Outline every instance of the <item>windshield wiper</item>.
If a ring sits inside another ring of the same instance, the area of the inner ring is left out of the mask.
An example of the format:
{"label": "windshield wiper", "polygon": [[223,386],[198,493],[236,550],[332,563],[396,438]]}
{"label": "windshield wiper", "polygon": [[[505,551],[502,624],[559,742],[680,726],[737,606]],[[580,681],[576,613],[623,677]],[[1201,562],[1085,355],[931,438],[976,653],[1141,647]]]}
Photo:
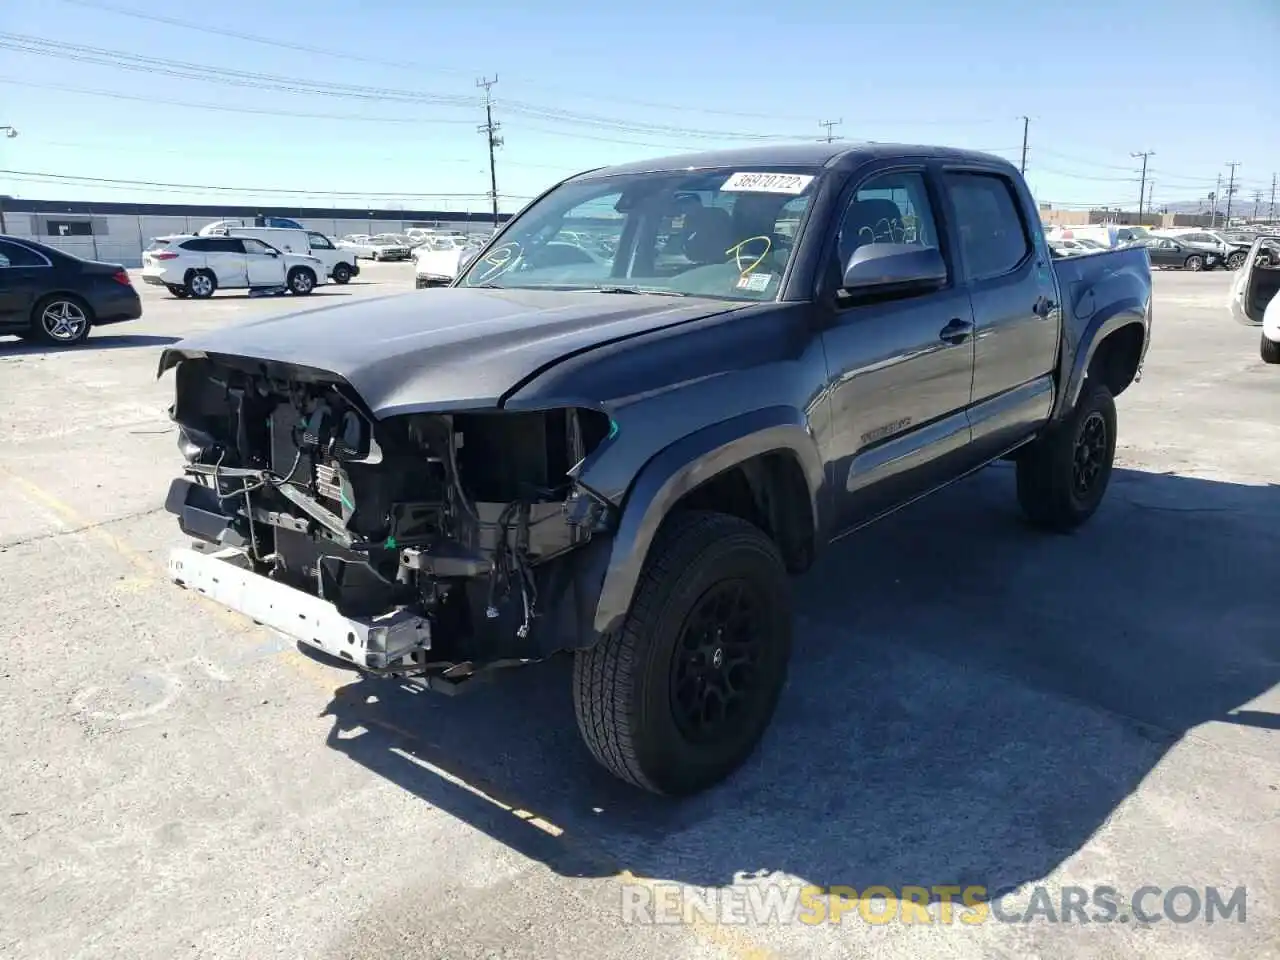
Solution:
{"label": "windshield wiper", "polygon": [[650,288],[635,286],[614,285],[616,286],[605,286],[593,288],[597,292],[609,294],[643,294],[678,297],[688,297],[690,294],[670,290],[663,288]]}

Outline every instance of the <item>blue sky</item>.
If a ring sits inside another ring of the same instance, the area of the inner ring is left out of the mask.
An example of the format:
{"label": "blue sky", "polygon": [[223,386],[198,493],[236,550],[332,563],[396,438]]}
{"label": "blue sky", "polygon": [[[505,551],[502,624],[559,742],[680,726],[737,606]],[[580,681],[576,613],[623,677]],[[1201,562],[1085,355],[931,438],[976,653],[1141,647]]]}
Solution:
{"label": "blue sky", "polygon": [[[821,120],[841,120],[834,133],[845,138],[944,144],[992,150],[1018,161],[1024,115],[1030,116],[1028,179],[1041,202],[1136,206],[1138,161],[1129,154],[1149,149],[1155,204],[1203,197],[1237,160],[1241,199],[1251,208],[1255,189],[1269,202],[1273,172],[1280,172],[1280,63],[1273,52],[1280,30],[1278,0],[1014,2],[1010,0],[920,3],[801,0],[752,8],[739,2],[651,0],[644,4],[411,2],[407,0],[165,0],[42,0],[7,4],[0,20],[0,122],[20,129],[16,139],[0,139],[0,170],[40,173],[40,178],[0,172],[0,193],[42,198],[397,206],[484,210],[486,200],[432,194],[483,194],[489,186],[477,77],[498,75],[493,105],[506,144],[498,151],[498,186],[506,210],[565,175],[590,166],[748,141],[748,137],[818,138]],[[116,52],[171,62],[124,70]],[[37,52],[15,35],[60,43]],[[122,181],[194,186],[133,186]]]}

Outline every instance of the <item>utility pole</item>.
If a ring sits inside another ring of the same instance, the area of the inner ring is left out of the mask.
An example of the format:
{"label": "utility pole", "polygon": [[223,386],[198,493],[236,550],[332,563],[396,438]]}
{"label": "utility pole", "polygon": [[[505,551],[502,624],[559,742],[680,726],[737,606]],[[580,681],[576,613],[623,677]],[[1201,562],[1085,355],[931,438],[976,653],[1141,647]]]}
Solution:
{"label": "utility pole", "polygon": [[[1147,194],[1147,209],[1153,215],[1155,214],[1154,195],[1155,181],[1151,180],[1148,185]],[[1141,225],[1141,216],[1140,218],[1139,225]]]}
{"label": "utility pole", "polygon": [[1218,206],[1218,201],[1221,196],[1221,176],[1219,172],[1216,178],[1215,192],[1211,195],[1213,199],[1210,228],[1217,228],[1216,217]]}
{"label": "utility pole", "polygon": [[1139,199],[1138,220],[1138,225],[1142,225],[1142,221],[1144,202],[1146,194],[1146,175],[1148,159],[1150,156],[1154,155],[1154,151],[1149,150],[1147,151],[1130,153],[1133,158],[1142,157],[1142,166]]}
{"label": "utility pole", "polygon": [[834,126],[840,125],[844,122],[841,118],[836,120],[829,120],[819,121],[819,127],[826,127],[826,135],[823,139],[828,143],[832,142],[835,138],[832,131]]}
{"label": "utility pole", "polygon": [[477,128],[478,132],[485,133],[488,144],[493,226],[497,228],[499,221],[499,211],[496,178],[496,163],[495,152],[496,148],[503,145],[503,139],[496,134],[501,125],[493,121],[491,87],[499,80],[496,74],[492,79],[484,78],[477,80],[476,86],[485,89],[485,102],[486,122]]}
{"label": "utility pole", "polygon": [[1262,192],[1259,190],[1255,190],[1254,198],[1254,204],[1252,218],[1255,222],[1258,218],[1258,209],[1261,203],[1262,197]]}
{"label": "utility pole", "polygon": [[1270,207],[1268,217],[1268,224],[1274,221],[1276,213],[1276,199],[1277,175],[1273,173],[1271,188]]}
{"label": "utility pole", "polygon": [[[8,125],[0,126],[0,132],[8,139],[12,139],[18,137],[18,132],[16,128]],[[7,234],[7,229],[3,205],[3,194],[0,194],[0,234]],[[1273,184],[1273,194],[1274,192],[1274,182]]]}
{"label": "utility pole", "polygon": [[1226,165],[1230,167],[1231,171],[1229,183],[1227,190],[1227,203],[1224,226],[1230,228],[1230,218],[1233,195],[1235,191],[1234,178],[1236,168],[1242,164],[1239,162],[1228,162]]}
{"label": "utility pole", "polygon": [[1028,143],[1029,117],[1023,115],[1021,118],[1024,122],[1024,126],[1022,143],[1020,169],[1020,173],[1025,175]]}

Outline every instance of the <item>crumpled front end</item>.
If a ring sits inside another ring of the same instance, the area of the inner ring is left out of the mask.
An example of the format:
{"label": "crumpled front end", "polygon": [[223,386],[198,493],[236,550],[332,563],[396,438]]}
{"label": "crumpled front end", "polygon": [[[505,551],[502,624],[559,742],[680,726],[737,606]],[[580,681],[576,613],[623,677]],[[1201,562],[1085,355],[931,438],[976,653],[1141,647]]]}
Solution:
{"label": "crumpled front end", "polygon": [[347,383],[321,371],[247,359],[195,356],[177,367],[177,400],[172,410],[187,467],[168,492],[167,507],[194,542],[191,548],[174,551],[169,565],[173,579],[325,653],[375,672],[463,678],[486,666],[538,659],[559,648],[574,646],[599,588],[615,508],[575,479],[576,468],[609,437],[611,422],[604,412],[577,408],[530,411],[489,410],[374,418]]}

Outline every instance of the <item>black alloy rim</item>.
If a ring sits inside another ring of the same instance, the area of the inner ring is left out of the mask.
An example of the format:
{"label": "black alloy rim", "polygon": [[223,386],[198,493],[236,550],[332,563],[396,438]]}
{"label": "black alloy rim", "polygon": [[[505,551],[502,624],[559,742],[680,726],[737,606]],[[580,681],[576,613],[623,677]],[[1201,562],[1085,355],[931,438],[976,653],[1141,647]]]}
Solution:
{"label": "black alloy rim", "polygon": [[1081,427],[1074,450],[1073,477],[1073,485],[1076,495],[1081,498],[1087,497],[1094,489],[1103,470],[1106,456],[1107,434],[1106,422],[1101,413],[1095,411],[1088,415]]}
{"label": "black alloy rim", "polygon": [[723,741],[741,726],[738,722],[755,693],[767,626],[764,605],[744,580],[731,580],[713,585],[688,612],[677,643],[671,667],[671,706],[677,727],[687,741],[701,745]]}

